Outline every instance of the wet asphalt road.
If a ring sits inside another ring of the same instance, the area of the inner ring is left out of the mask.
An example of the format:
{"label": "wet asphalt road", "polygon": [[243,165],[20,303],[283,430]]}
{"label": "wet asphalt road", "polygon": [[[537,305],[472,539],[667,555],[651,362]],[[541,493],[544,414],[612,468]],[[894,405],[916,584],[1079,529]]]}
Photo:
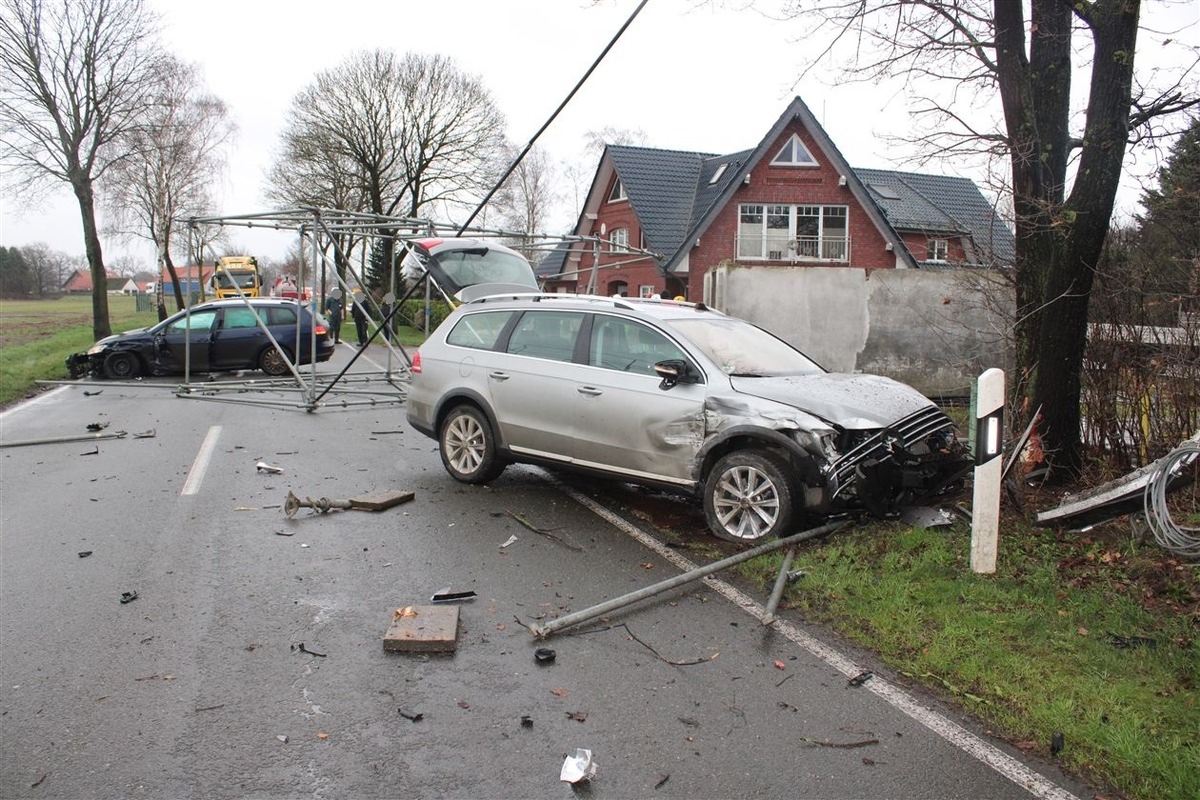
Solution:
{"label": "wet asphalt road", "polygon": [[[1091,796],[1087,788],[983,735],[969,722],[878,677],[856,688],[846,678],[861,669],[887,674],[864,654],[827,648],[828,636],[794,619],[764,629],[752,614],[765,593],[731,594],[723,582],[693,584],[538,642],[525,627],[679,574],[673,551],[648,547],[603,516],[607,489],[583,481],[566,490],[541,470],[513,467],[489,487],[462,487],[444,474],[433,442],[410,430],[398,405],[327,407],[314,412],[174,397],[169,388],[98,383],[62,389],[0,417],[3,442],[85,433],[89,422],[156,436],[0,448],[0,798],[172,797],[461,798],[647,797],[1004,798]],[[394,612],[446,588],[478,594],[462,606],[456,654],[386,654],[381,641]],[[413,490],[414,501],[383,512],[341,511],[286,519],[279,507],[290,489],[302,496],[348,498],[374,490]],[[591,784],[572,786],[558,779],[565,755],[590,748],[598,768]],[[537,647],[552,647],[558,658],[545,666],[533,658]],[[206,466],[196,461],[206,437],[214,443]],[[278,475],[256,470],[259,460],[283,469]]]}

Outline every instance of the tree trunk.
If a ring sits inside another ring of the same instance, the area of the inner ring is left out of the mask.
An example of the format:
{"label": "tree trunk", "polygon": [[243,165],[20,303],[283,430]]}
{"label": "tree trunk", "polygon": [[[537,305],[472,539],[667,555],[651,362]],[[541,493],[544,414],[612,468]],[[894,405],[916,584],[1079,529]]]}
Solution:
{"label": "tree trunk", "polygon": [[97,341],[112,334],[107,297],[107,280],[96,222],[92,181],[81,178],[72,181],[72,187],[79,205],[84,232],[86,256],[88,261],[92,279],[93,335]]}

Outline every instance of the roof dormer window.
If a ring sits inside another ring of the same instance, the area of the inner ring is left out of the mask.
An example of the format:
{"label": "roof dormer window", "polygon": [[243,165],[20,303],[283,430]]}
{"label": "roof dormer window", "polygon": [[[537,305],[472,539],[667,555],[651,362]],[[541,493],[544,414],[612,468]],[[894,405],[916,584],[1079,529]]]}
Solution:
{"label": "roof dormer window", "polygon": [[627,200],[627,196],[622,182],[618,177],[614,182],[609,194],[608,199],[609,203]]}
{"label": "roof dormer window", "polygon": [[729,166],[728,163],[722,163],[716,170],[708,182],[709,185],[714,185],[722,176]]}
{"label": "roof dormer window", "polygon": [[793,134],[776,155],[771,163],[776,166],[817,167],[817,162],[808,149],[796,134]]}

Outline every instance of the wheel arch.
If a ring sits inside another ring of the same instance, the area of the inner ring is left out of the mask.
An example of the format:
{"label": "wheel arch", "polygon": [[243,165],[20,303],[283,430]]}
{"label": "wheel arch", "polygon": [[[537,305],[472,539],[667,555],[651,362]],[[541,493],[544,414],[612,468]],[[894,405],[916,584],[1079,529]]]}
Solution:
{"label": "wheel arch", "polygon": [[497,450],[505,450],[503,436],[497,419],[489,403],[476,391],[464,389],[445,396],[439,400],[433,415],[433,430],[436,436],[441,429],[446,417],[456,408],[463,405],[471,405],[483,414],[492,430],[496,444]]}
{"label": "wheel arch", "polygon": [[817,488],[823,484],[818,466],[813,456],[783,432],[751,426],[734,426],[722,432],[720,436],[707,441],[699,452],[696,460],[693,476],[698,487],[702,487],[715,463],[726,454],[739,450],[762,450],[773,454],[782,460],[788,468],[795,492],[802,493],[805,488]]}

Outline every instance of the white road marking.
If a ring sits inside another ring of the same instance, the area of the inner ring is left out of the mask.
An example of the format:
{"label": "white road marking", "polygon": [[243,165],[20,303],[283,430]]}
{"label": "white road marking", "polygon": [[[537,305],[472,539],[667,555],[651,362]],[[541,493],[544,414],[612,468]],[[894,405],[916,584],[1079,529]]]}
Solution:
{"label": "white road marking", "polygon": [[[876,675],[860,687],[875,694],[886,702],[973,757],[991,767],[1006,778],[1030,792],[1033,796],[1050,800],[1080,800],[1076,796],[941,714],[919,704],[915,698],[899,687]],[[585,495],[559,483],[560,489],[576,501],[683,571],[692,571],[699,566]],[[777,619],[773,624],[784,636],[850,678],[864,672],[863,668],[845,655],[785,621]],[[767,610],[752,598],[717,578],[710,576],[700,580],[757,619],[761,619]]]}
{"label": "white road marking", "polygon": [[196,495],[199,490],[221,431],[221,426],[211,426],[197,454],[181,492],[182,496]]}

